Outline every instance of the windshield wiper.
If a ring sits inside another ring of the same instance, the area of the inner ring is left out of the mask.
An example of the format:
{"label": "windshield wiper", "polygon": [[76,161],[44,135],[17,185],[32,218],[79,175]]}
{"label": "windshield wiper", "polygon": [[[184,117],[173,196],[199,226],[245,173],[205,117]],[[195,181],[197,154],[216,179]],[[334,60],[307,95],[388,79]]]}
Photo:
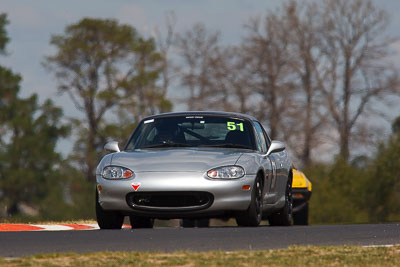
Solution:
{"label": "windshield wiper", "polygon": [[214,147],[231,148],[235,148],[250,149],[254,149],[252,148],[251,147],[239,144],[227,143],[223,143],[225,144],[221,144],[205,145],[199,145],[199,147]]}
{"label": "windshield wiper", "polygon": [[165,142],[162,143],[158,144],[157,144],[146,146],[140,147],[140,149],[155,148],[172,147],[189,147],[189,145],[184,143]]}

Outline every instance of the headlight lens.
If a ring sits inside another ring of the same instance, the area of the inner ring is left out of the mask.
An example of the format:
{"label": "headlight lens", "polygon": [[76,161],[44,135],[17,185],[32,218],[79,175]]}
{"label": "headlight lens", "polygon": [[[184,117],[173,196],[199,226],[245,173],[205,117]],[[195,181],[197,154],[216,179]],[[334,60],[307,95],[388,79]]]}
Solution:
{"label": "headlight lens", "polygon": [[129,169],[123,167],[115,166],[108,166],[104,168],[102,174],[103,178],[110,179],[124,179],[131,178],[133,175],[133,171]]}
{"label": "headlight lens", "polygon": [[207,172],[207,176],[210,178],[219,179],[233,179],[240,178],[244,176],[245,172],[243,168],[239,166],[225,166],[223,167],[215,168],[210,170]]}

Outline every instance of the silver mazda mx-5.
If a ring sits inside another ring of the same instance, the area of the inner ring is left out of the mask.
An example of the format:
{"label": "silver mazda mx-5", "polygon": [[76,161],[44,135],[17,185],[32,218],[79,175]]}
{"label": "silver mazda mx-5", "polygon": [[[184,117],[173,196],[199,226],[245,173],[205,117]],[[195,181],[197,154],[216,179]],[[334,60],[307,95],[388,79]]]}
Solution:
{"label": "silver mazda mx-5", "polygon": [[155,219],[168,219],[179,218],[183,227],[207,226],[210,218],[235,218],[238,226],[258,226],[262,220],[269,220],[270,225],[290,225],[292,218],[292,165],[283,143],[271,140],[261,124],[254,117],[236,113],[214,112],[181,112],[156,115],[143,119],[134,131],[124,148],[121,152],[116,141],[105,144],[105,150],[112,152],[104,157],[99,164],[96,171],[97,188],[96,193],[96,213],[98,223],[101,229],[118,229],[122,227],[124,216],[129,216],[132,228],[151,228]]}

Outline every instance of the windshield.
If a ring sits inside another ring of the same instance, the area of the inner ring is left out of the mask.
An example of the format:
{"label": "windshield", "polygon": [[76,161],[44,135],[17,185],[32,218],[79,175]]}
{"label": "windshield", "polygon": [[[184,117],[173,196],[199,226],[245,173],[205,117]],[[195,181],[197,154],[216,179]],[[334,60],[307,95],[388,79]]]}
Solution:
{"label": "windshield", "polygon": [[252,126],[249,121],[235,118],[212,116],[179,116],[175,117],[167,117],[151,119],[143,121],[138,127],[127,145],[126,150],[131,151],[137,149],[148,149],[168,147],[220,147],[250,149],[255,149]]}

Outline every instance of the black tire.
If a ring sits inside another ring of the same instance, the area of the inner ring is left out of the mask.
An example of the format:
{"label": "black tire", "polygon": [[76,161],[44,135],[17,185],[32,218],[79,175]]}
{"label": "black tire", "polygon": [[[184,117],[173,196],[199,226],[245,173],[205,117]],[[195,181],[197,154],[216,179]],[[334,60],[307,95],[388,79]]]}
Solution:
{"label": "black tire", "polygon": [[102,229],[121,229],[123,224],[124,216],[122,215],[118,212],[111,211],[107,211],[103,210],[98,201],[98,193],[96,189],[96,216],[97,222],[101,230]]}
{"label": "black tire", "polygon": [[293,208],[292,186],[292,179],[288,179],[285,192],[285,204],[284,206],[279,212],[272,214],[268,217],[270,226],[289,226],[292,224]]}
{"label": "black tire", "polygon": [[130,222],[132,229],[147,228],[153,228],[154,224],[154,219],[152,218],[143,217],[135,216],[131,215],[130,217],[129,215]]}
{"label": "black tire", "polygon": [[250,205],[247,211],[236,218],[237,225],[240,226],[249,227],[253,227],[257,226],[261,223],[262,215],[262,208],[263,204],[262,199],[262,186],[261,179],[257,178],[253,187],[252,193],[252,197]]}
{"label": "black tire", "polygon": [[295,213],[293,213],[293,221],[294,225],[308,225],[309,206],[309,205],[307,202],[303,209]]}
{"label": "black tire", "polygon": [[186,218],[180,220],[180,226],[186,228],[191,228],[195,227],[204,228],[209,227],[209,222],[211,221],[207,218],[199,219],[186,219]]}

